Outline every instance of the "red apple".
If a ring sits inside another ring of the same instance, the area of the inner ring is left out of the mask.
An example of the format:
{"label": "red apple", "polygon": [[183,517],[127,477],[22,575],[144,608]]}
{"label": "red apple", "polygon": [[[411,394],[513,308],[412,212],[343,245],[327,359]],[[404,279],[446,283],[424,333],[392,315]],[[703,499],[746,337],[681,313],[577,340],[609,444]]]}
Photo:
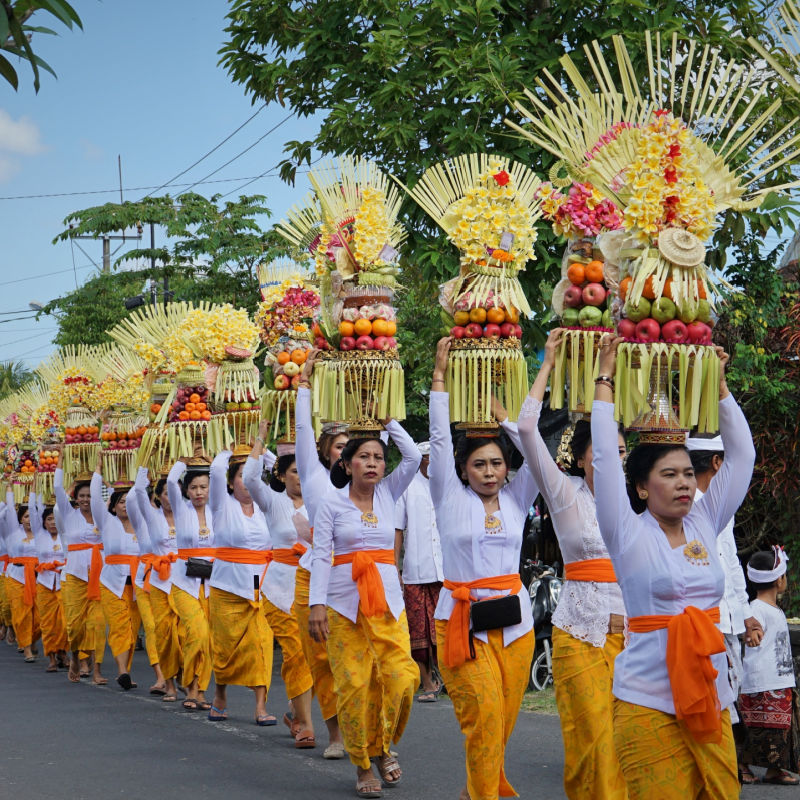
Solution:
{"label": "red apple", "polygon": [[507,338],[515,336],[515,329],[516,327],[513,323],[507,322],[500,326],[501,335],[503,338]]}
{"label": "red apple", "polygon": [[455,325],[457,326],[452,327],[450,331],[450,335],[455,338],[458,339],[464,338],[466,334],[465,328],[462,326]]}
{"label": "red apple", "polygon": [[636,338],[646,342],[655,342],[659,341],[661,333],[661,328],[657,321],[651,318],[642,319],[636,326],[635,333]]}
{"label": "red apple", "polygon": [[584,303],[593,306],[599,306],[605,301],[606,295],[606,290],[600,283],[594,282],[586,285],[582,292],[582,298]]}
{"label": "red apple", "polygon": [[95,441],[95,436],[94,434],[87,433],[82,436],[83,442],[91,442]]}
{"label": "red apple", "polygon": [[515,324],[514,327],[514,337],[515,337],[521,340],[523,331],[522,330],[522,326],[519,324]]}
{"label": "red apple", "polygon": [[691,323],[687,326],[687,335],[689,343],[698,344],[711,344],[711,328],[703,322],[696,321]]}
{"label": "red apple", "polygon": [[354,337],[350,336],[344,336],[340,339],[339,348],[342,351],[349,351],[354,349],[356,345],[356,341]]}
{"label": "red apple", "polygon": [[274,380],[274,388],[277,390],[284,390],[289,388],[290,384],[290,380],[287,376],[282,374],[275,377]]}
{"label": "red apple", "polygon": [[467,338],[481,338],[483,335],[483,329],[481,325],[477,323],[469,323],[465,328],[465,333]]}
{"label": "red apple", "polygon": [[397,349],[398,345],[397,340],[393,337],[388,337],[387,349]]}
{"label": "red apple", "polygon": [[488,338],[493,339],[499,339],[501,335],[501,327],[494,323],[490,323],[485,325],[483,329],[483,335]]}
{"label": "red apple", "polygon": [[626,318],[619,319],[617,326],[617,331],[618,335],[627,339],[632,339],[636,337],[636,323],[631,320]]}
{"label": "red apple", "polygon": [[355,344],[355,348],[361,350],[370,350],[374,349],[374,339],[369,335],[365,334],[357,337]]}
{"label": "red apple", "polygon": [[379,336],[374,338],[373,346],[375,350],[385,350],[389,349],[389,337],[385,336]]}
{"label": "red apple", "polygon": [[291,380],[290,384],[292,389],[297,389],[299,385],[300,379],[300,374],[296,374]]}
{"label": "red apple", "polygon": [[668,343],[683,343],[687,340],[688,334],[687,326],[678,319],[674,319],[665,323],[662,327],[661,335],[664,341]]}
{"label": "red apple", "polygon": [[123,449],[127,448],[128,442],[128,440],[124,438],[120,439],[118,438],[116,441],[116,446],[121,449]]}
{"label": "red apple", "polygon": [[576,308],[583,304],[583,294],[581,288],[576,285],[572,285],[567,288],[564,294],[564,306],[570,308]]}
{"label": "red apple", "polygon": [[316,336],[314,342],[314,347],[318,349],[327,349],[328,343],[326,339],[321,336]]}

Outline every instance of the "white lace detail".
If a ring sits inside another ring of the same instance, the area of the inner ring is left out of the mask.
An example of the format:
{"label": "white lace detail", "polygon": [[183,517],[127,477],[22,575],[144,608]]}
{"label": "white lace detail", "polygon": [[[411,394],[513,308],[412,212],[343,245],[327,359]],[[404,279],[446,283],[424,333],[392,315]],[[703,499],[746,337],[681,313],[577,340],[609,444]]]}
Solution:
{"label": "white lace detail", "polygon": [[525,399],[520,409],[518,417],[518,421],[529,417],[539,417],[541,412],[541,402],[528,395]]}
{"label": "white lace detail", "polygon": [[[553,617],[553,624],[580,640],[588,642],[597,647],[604,647],[606,639],[610,614],[626,615],[621,591],[618,584],[612,583],[577,581],[565,581],[559,602]],[[566,510],[575,521],[575,510],[580,521],[580,529],[564,530],[556,529],[565,562],[604,558],[610,557],[600,534],[595,511],[594,498],[583,480],[576,494],[574,508]],[[564,512],[554,516],[554,524],[565,516]]]}

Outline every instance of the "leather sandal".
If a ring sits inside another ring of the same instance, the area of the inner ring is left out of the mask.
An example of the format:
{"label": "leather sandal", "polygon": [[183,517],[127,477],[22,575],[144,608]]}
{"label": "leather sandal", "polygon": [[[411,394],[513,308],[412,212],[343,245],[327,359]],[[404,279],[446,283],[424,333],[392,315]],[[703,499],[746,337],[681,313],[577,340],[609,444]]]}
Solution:
{"label": "leather sandal", "polygon": [[785,770],[781,770],[779,774],[768,778],[764,776],[761,780],[762,783],[780,785],[796,785],[800,784],[800,779],[791,775],[790,773]]}
{"label": "leather sandal", "polygon": [[300,726],[294,719],[291,713],[288,712],[283,715],[282,720],[285,725],[289,728],[290,735],[295,739],[300,731]]}
{"label": "leather sandal", "polygon": [[381,778],[387,787],[394,787],[400,784],[403,776],[399,775],[395,780],[388,777],[392,772],[399,772],[401,768],[397,759],[393,754],[385,754],[377,759],[378,770]]}
{"label": "leather sandal", "polygon": [[366,776],[362,779],[357,781],[356,788],[356,793],[359,797],[366,798],[378,798],[382,797],[382,790],[380,781],[373,775],[371,774]]}
{"label": "leather sandal", "polygon": [[307,729],[303,729],[296,734],[294,746],[297,749],[311,749],[316,747],[316,740],[313,731]]}

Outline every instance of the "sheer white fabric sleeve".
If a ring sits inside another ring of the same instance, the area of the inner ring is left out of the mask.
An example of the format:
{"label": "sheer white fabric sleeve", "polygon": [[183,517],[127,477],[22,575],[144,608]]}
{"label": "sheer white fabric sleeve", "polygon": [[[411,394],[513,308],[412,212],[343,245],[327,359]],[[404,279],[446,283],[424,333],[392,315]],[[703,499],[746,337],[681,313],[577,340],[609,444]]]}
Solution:
{"label": "sheer white fabric sleeve", "polygon": [[[302,387],[298,389],[295,412],[296,437],[295,450],[296,463],[301,483],[301,486],[309,486],[313,480],[321,480],[323,476],[318,474],[325,469],[319,461],[311,416],[311,391]],[[323,477],[328,480],[327,475]]]}
{"label": "sheer white fabric sleeve", "polygon": [[385,483],[391,494],[395,503],[412,481],[419,467],[421,456],[419,449],[408,434],[396,420],[391,420],[385,429],[389,434],[401,453],[402,459],[399,465],[384,479]]}
{"label": "sheer white fabric sleeve", "polygon": [[271,471],[277,460],[277,456],[274,452],[269,449],[265,449],[265,450],[261,457],[261,460],[263,464],[263,468],[268,471]]}
{"label": "sheer white fabric sleeve", "polygon": [[637,518],[630,505],[622,463],[619,457],[618,427],[614,417],[614,404],[595,400],[592,407],[591,422],[595,495],[597,516],[600,532],[612,557],[620,555],[626,550],[635,535],[635,526],[630,524]]}
{"label": "sheer white fabric sleeve", "polygon": [[146,487],[149,481],[147,469],[139,467],[134,485],[128,492],[126,507],[132,524],[135,531],[143,529],[146,525],[146,520],[145,516],[142,512],[141,502],[139,498],[142,496],[147,500]]}
{"label": "sheer white fabric sleeve", "polygon": [[430,391],[429,401],[430,455],[429,477],[431,496],[435,507],[444,502],[447,497],[461,490],[463,486],[456,473],[449,417],[449,395],[445,392]]}
{"label": "sheer white fabric sleeve", "polygon": [[108,511],[102,496],[102,490],[103,482],[102,477],[99,473],[94,472],[91,479],[90,488],[90,505],[94,522],[101,534],[101,537],[105,540],[107,533],[107,527],[108,517],[111,516]]}
{"label": "sheer white fabric sleeve", "polygon": [[66,521],[73,510],[72,506],[64,488],[63,483],[64,476],[63,469],[57,468],[54,475],[54,490],[57,509],[62,521],[66,524]]}
{"label": "sheer white fabric sleeve", "polygon": [[185,462],[177,461],[171,468],[167,478],[167,490],[169,500],[176,526],[184,527],[187,523],[187,518],[188,510],[184,500],[179,482],[187,470]]}
{"label": "sheer white fabric sleeve", "polygon": [[222,450],[213,460],[210,468],[208,506],[211,510],[213,515],[218,515],[224,510],[228,495],[227,486],[227,469],[232,453],[230,450]]}
{"label": "sheer white fabric sleeve", "polygon": [[327,503],[322,505],[316,515],[314,528],[309,602],[310,606],[327,604],[327,595],[332,565],[333,541],[333,513],[331,505]]}
{"label": "sheer white fabric sleeve", "polygon": [[518,427],[518,423],[513,422],[506,418],[500,425],[518,451],[522,452],[522,446]]}
{"label": "sheer white fabric sleeve", "polygon": [[43,526],[42,517],[43,516],[44,504],[39,502],[38,497],[35,492],[30,492],[29,497],[29,514],[31,529],[37,541],[46,532]]}
{"label": "sheer white fabric sleeve", "polygon": [[551,512],[562,511],[574,503],[577,488],[565,473],[561,471],[553,459],[538,429],[542,403],[537,399],[527,397],[523,404],[518,425],[521,442],[521,448],[528,466]]}
{"label": "sheer white fabric sleeve", "polygon": [[271,509],[272,503],[272,494],[262,479],[262,460],[248,457],[243,468],[242,477],[244,484],[254,501],[265,514]]}

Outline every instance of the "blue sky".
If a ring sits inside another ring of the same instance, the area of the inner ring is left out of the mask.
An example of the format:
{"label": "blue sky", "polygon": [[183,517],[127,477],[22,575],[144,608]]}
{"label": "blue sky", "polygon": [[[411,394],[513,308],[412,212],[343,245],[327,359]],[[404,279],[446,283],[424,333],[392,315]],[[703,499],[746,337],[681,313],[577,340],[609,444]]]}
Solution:
{"label": "blue sky", "polygon": [[[91,259],[100,262],[101,242],[81,241],[86,254],[66,243],[50,244],[71,211],[119,199],[117,155],[121,155],[125,200],[136,200],[148,192],[134,187],[158,187],[194,162],[231,133],[258,109],[217,63],[228,3],[221,0],[140,0],[135,3],[118,0],[72,0],[85,28],[71,32],[44,19],[38,22],[59,29],[60,36],[35,39],[35,50],[56,70],[58,80],[43,72],[39,95],[33,92],[31,72],[21,63],[19,93],[3,82],[0,88],[0,361],[19,359],[33,367],[51,351],[56,324],[50,316],[37,321],[27,309],[30,301],[46,302],[72,290],[96,271]],[[313,120],[292,118],[210,179],[227,182],[201,184],[192,189],[207,196],[236,190],[247,179],[265,172],[281,160],[284,141],[313,137],[317,126]],[[199,181],[252,144],[289,113],[277,104],[264,109],[227,143],[178,180]],[[243,194],[265,194],[277,220],[308,189],[300,177],[296,187],[288,187],[276,177],[265,177],[242,189]],[[111,192],[9,200],[18,196],[88,192],[106,189]],[[169,186],[160,192],[178,193],[187,187]]]}

